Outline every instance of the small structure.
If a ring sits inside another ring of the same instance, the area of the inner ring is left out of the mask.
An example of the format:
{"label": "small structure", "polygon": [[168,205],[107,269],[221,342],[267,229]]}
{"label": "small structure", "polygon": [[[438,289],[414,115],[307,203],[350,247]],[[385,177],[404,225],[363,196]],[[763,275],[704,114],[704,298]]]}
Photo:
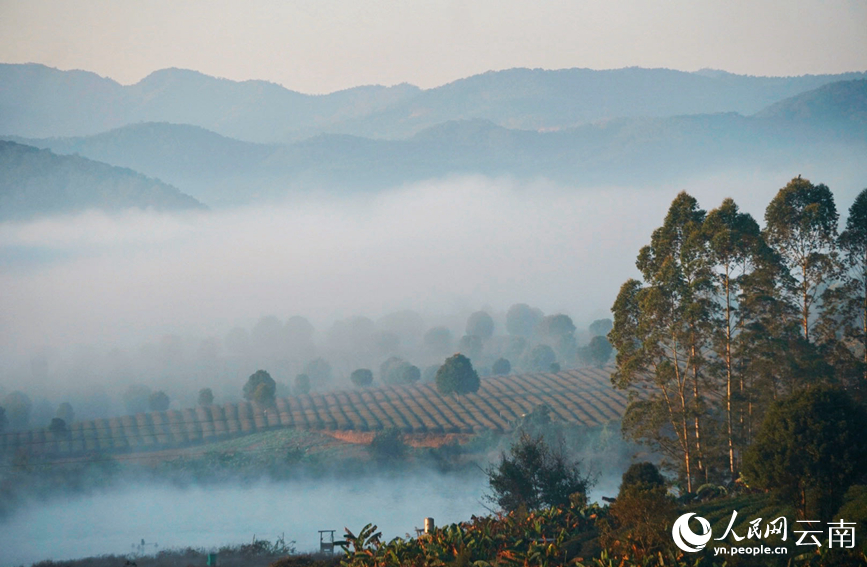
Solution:
{"label": "small structure", "polygon": [[335,530],[318,530],[320,538],[320,553],[333,554],[335,545],[334,536]]}
{"label": "small structure", "polygon": [[431,534],[435,529],[435,523],[434,518],[430,517],[424,518],[424,533],[427,535]]}

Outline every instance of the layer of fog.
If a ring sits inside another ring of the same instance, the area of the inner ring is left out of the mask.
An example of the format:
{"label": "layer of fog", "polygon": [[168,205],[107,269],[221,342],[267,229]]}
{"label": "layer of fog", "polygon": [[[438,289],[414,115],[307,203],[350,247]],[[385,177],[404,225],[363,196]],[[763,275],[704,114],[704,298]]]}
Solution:
{"label": "layer of fog", "polygon": [[425,517],[434,517],[439,525],[465,520],[486,513],[482,498],[484,478],[429,474],[403,477],[363,478],[356,481],[297,481],[289,483],[260,483],[247,487],[220,485],[182,489],[163,485],[129,486],[92,494],[59,498],[21,509],[0,525],[0,567],[28,564],[47,559],[58,561],[104,554],[129,554],[140,540],[158,544],[158,549],[194,547],[216,551],[221,546],[249,543],[255,537],[273,542],[281,536],[295,541],[298,552],[319,550],[318,530],[335,529],[335,539],[341,539],[345,527],[356,533],[367,523],[377,524],[386,540],[415,534],[415,527],[423,527]]}
{"label": "layer of fog", "polygon": [[[92,361],[111,353],[123,357],[128,351],[150,358],[153,346],[169,335],[195,346],[212,337],[217,344],[235,327],[251,328],[264,315],[275,315],[281,320],[301,314],[313,322],[318,342],[335,322],[358,314],[375,319],[400,309],[420,312],[427,327],[446,325],[460,338],[468,313],[483,308],[493,315],[502,335],[505,310],[521,301],[550,313],[568,313],[580,330],[595,318],[606,317],[620,284],[636,274],[634,257],[664,216],[669,203],[680,190],[689,190],[707,210],[729,195],[758,219],[777,190],[799,173],[816,182],[826,182],[835,193],[840,211],[844,213],[865,181],[830,164],[798,172],[741,172],[665,187],[605,187],[577,190],[541,181],[533,183],[475,177],[433,181],[386,192],[350,197],[294,197],[281,205],[188,215],[129,213],[116,216],[94,213],[0,226],[0,389],[6,392],[16,389],[51,398],[97,384],[110,387],[125,377],[96,371]],[[237,369],[240,381],[261,365]],[[51,359],[50,368],[34,363],[34,356]],[[137,380],[149,382],[155,376],[143,375]]]}

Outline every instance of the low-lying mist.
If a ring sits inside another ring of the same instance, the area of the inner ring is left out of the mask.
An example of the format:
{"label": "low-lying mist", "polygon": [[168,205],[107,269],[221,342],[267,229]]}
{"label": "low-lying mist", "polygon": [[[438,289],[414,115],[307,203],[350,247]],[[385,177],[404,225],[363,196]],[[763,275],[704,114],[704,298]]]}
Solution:
{"label": "low-lying mist", "polygon": [[248,543],[254,538],[274,541],[283,535],[287,542],[294,539],[298,552],[319,551],[318,530],[335,530],[335,539],[342,539],[344,527],[356,533],[369,522],[378,525],[386,540],[415,533],[415,527],[423,527],[425,517],[434,517],[438,524],[458,522],[487,512],[481,499],[485,484],[480,475],[473,477],[429,473],[409,476],[365,477],[356,481],[310,480],[287,483],[260,482],[246,487],[224,484],[201,487],[178,488],[162,484],[120,486],[104,492],[58,498],[23,508],[1,525],[0,534],[0,567],[28,564],[50,558],[56,561],[106,554],[126,554],[143,539],[160,547],[146,549],[150,553],[168,548],[202,548],[214,550],[222,546]]}
{"label": "low-lying mist", "polygon": [[[98,357],[151,359],[166,337],[207,350],[218,345],[234,327],[250,328],[265,315],[304,316],[313,323],[318,344],[335,322],[359,315],[374,319],[403,309],[420,313],[427,327],[446,326],[459,338],[468,314],[482,308],[494,316],[497,334],[504,334],[503,317],[509,306],[522,301],[549,313],[567,313],[581,330],[593,319],[605,317],[621,283],[635,274],[635,255],[661,221],[671,200],[682,189],[692,193],[709,210],[729,195],[759,220],[774,193],[797,173],[831,186],[842,212],[864,183],[855,172],[827,165],[803,172],[740,172],[698,180],[681,186],[569,188],[542,181],[527,183],[480,177],[463,177],[426,182],[379,193],[332,196],[296,194],[280,204],[193,214],[128,213],[115,215],[95,213],[0,225],[0,394],[19,389],[55,404],[87,387],[112,388],[112,384],[153,381],[158,373],[124,377],[121,371],[97,369]],[[245,360],[238,382],[266,363]],[[172,374],[166,380],[195,381],[195,377]]]}

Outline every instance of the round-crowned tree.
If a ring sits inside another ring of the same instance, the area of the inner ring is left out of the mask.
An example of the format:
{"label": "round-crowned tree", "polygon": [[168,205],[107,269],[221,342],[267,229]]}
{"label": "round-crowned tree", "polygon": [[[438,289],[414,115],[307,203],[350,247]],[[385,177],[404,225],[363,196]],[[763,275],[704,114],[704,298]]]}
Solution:
{"label": "round-crowned tree", "polygon": [[148,401],[148,406],[151,411],[164,411],[168,409],[170,404],[170,398],[164,391],[160,390],[150,394]]}
{"label": "round-crowned tree", "polygon": [[540,335],[554,339],[567,335],[573,334],[576,328],[570,317],[564,314],[555,314],[543,318],[539,324]]}
{"label": "round-crowned tree", "polygon": [[526,337],[531,336],[538,324],[544,316],[541,310],[533,308],[526,304],[516,304],[511,306],[506,315],[506,324],[507,332],[511,335]]}
{"label": "round-crowned tree", "polygon": [[489,314],[483,311],[477,311],[470,315],[467,321],[466,328],[466,334],[476,336],[483,340],[487,340],[493,335],[494,325],[493,320]]}
{"label": "round-crowned tree", "polygon": [[247,382],[243,388],[243,396],[246,400],[255,402],[260,405],[269,405],[274,403],[276,391],[276,383],[267,371],[263,370],[258,370],[249,377]]}
{"label": "round-crowned tree", "polygon": [[545,344],[538,344],[531,349],[527,354],[524,366],[529,370],[535,372],[549,372],[552,364],[556,361],[556,355],[551,347]]}
{"label": "round-crowned tree", "polygon": [[351,382],[358,387],[366,387],[371,385],[373,381],[373,374],[371,370],[363,368],[359,368],[352,372],[350,376]]}
{"label": "round-crowned tree", "polygon": [[508,375],[511,371],[511,363],[505,358],[501,357],[494,362],[491,369],[493,375]]}
{"label": "round-crowned tree", "polygon": [[456,354],[447,359],[437,372],[435,379],[436,385],[439,392],[445,394],[457,393],[460,394],[468,393],[477,391],[480,386],[480,381],[478,375],[474,369],[470,360],[465,356],[461,354]]}
{"label": "round-crowned tree", "polygon": [[214,395],[211,388],[204,388],[199,390],[197,402],[199,406],[206,407],[212,405],[214,400]]}
{"label": "round-crowned tree", "polygon": [[417,367],[398,357],[391,357],[383,362],[380,368],[380,376],[384,383],[393,385],[410,384],[418,381],[421,377],[421,372]]}

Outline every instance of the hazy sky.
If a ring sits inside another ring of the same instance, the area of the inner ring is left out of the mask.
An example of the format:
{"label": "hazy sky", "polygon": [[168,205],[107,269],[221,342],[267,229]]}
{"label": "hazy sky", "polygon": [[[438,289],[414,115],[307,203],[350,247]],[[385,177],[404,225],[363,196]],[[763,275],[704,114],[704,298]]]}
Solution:
{"label": "hazy sky", "polygon": [[10,63],[36,62],[63,69],[86,69],[131,84],[155,70],[168,67],[189,68],[234,80],[266,79],[303,92],[327,92],[360,84],[409,82],[427,88],[487,70],[516,67],[569,68],[665,67],[689,71],[708,67],[757,75],[791,75],[867,70],[867,1],[861,0],[552,0],[540,3],[520,0],[447,1],[341,0],[160,0],[146,1],[86,0],[0,0],[0,61]]}

